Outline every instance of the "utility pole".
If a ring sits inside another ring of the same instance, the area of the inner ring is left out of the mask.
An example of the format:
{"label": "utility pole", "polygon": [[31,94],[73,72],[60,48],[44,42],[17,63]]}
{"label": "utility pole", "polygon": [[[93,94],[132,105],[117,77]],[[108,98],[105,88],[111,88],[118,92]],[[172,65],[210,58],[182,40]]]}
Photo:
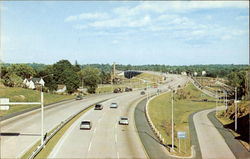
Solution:
{"label": "utility pole", "polygon": [[218,102],[217,104],[218,100],[218,94],[216,89],[216,116],[217,114],[217,106]]}
{"label": "utility pole", "polygon": [[42,84],[41,87],[41,145],[42,145],[44,141],[43,142],[44,138],[43,140],[44,128],[44,98],[42,88]]}
{"label": "utility pole", "polygon": [[173,96],[174,90],[172,90],[172,149],[171,149],[173,153],[174,151],[174,122],[173,109]]}
{"label": "utility pole", "polygon": [[235,133],[237,130],[237,87],[235,87]]}

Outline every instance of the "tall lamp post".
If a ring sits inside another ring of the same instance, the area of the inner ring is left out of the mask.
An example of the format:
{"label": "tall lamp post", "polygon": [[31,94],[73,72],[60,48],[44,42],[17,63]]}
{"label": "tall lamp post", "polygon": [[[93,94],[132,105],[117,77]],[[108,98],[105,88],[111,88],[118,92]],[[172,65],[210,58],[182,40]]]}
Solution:
{"label": "tall lamp post", "polygon": [[[43,86],[41,83],[41,146],[44,142],[44,99],[43,90]],[[50,74],[42,77],[39,78],[43,79],[43,78],[51,75],[52,77],[53,75],[54,74]]]}
{"label": "tall lamp post", "polygon": [[174,114],[173,107],[173,103],[174,99],[173,98],[174,90],[172,90],[172,101],[171,99],[172,107],[172,148],[171,149],[173,153],[174,151],[174,117],[173,112]]}
{"label": "tall lamp post", "polygon": [[237,87],[235,87],[235,133],[237,130]]}

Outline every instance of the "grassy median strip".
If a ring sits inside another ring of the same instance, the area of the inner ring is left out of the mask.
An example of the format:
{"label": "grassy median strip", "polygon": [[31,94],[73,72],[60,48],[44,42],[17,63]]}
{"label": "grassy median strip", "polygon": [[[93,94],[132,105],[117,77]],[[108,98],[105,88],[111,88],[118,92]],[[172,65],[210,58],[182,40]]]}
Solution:
{"label": "grassy median strip", "polygon": [[[176,94],[174,94],[174,128],[175,138],[176,154],[183,156],[189,156],[191,152],[190,150],[191,148],[190,141],[189,126],[188,119],[189,115],[200,110],[215,107],[215,102],[204,102],[204,100],[214,100],[214,99],[206,95],[198,90],[190,83],[183,89],[178,90]],[[165,93],[153,99],[149,104],[149,115],[156,128],[159,130],[167,145],[171,145],[171,109],[171,93]],[[179,154],[179,141],[177,138],[177,132],[179,131],[186,132],[188,138],[182,139],[180,144],[181,150]]]}
{"label": "grassy median strip", "polygon": [[[34,158],[48,158],[49,155],[53,149],[60,139],[72,124],[80,117],[85,113],[94,107],[92,106],[83,111],[77,115],[65,125],[49,140],[44,149],[42,149],[38,155]],[[21,157],[23,159],[27,159],[37,147],[40,143],[40,141],[38,141],[34,146]],[[54,129],[47,134],[51,134],[56,128]]]}

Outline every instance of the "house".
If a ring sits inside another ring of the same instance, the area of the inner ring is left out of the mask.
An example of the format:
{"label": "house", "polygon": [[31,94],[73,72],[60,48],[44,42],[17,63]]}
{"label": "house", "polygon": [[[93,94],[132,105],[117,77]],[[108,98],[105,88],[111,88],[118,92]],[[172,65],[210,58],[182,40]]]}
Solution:
{"label": "house", "polygon": [[40,85],[44,86],[45,84],[44,80],[41,78],[33,78],[27,79],[26,77],[23,81],[23,83],[25,86],[26,87],[32,89],[34,89],[38,86],[42,86]]}
{"label": "house", "polygon": [[196,72],[195,71],[193,75],[196,76],[199,74]]}
{"label": "house", "polygon": [[185,72],[181,72],[181,75],[187,75],[187,73]]}
{"label": "house", "polygon": [[206,75],[206,71],[202,71],[202,76],[205,76]]}
{"label": "house", "polygon": [[63,93],[67,90],[66,85],[58,85],[57,88],[56,93]]}

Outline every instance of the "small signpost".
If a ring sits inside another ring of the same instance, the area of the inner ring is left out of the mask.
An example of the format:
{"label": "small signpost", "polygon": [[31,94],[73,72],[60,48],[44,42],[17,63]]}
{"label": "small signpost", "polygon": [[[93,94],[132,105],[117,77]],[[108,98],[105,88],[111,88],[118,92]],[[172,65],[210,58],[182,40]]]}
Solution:
{"label": "small signpost", "polygon": [[[9,105],[5,104],[7,105],[0,105],[0,110],[9,110]],[[9,103],[9,98],[0,98],[0,103]]]}
{"label": "small signpost", "polygon": [[[180,150],[181,148],[180,148],[180,141],[181,141],[181,139],[185,139],[186,138],[186,132],[177,132],[177,136],[179,141],[179,153],[180,153]],[[185,145],[185,149],[186,149],[186,145]],[[185,143],[185,144],[187,144]],[[185,151],[187,151],[185,150]]]}

